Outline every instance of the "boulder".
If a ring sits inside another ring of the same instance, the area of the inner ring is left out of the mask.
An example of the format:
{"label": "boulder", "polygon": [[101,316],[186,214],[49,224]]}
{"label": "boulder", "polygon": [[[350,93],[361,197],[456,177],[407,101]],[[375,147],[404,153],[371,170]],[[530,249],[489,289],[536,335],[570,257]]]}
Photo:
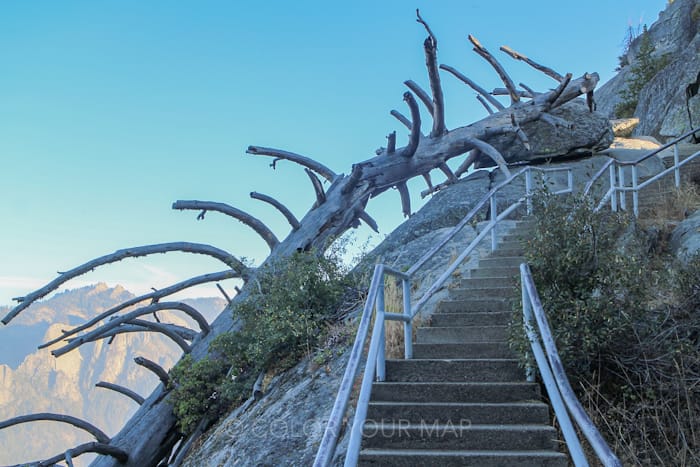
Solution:
{"label": "boulder", "polygon": [[679,260],[686,264],[700,249],[700,211],[697,211],[679,224],[673,231],[671,235],[670,246],[671,250]]}
{"label": "boulder", "polygon": [[629,137],[632,133],[639,123],[639,118],[622,118],[620,119],[611,119],[613,131],[615,137]]}
{"label": "boulder", "polygon": [[[585,155],[607,148],[612,142],[614,137],[611,125],[606,116],[598,112],[590,112],[583,99],[576,99],[550,112],[554,115],[572,124],[572,128],[555,127],[546,122],[539,120],[525,124],[521,126],[528,137],[532,150],[528,152],[516,138],[515,134],[508,134],[490,139],[489,143],[497,149],[508,163],[523,162],[533,163],[542,162],[558,158],[567,158]],[[493,167],[494,163],[490,158],[482,155],[475,162],[475,168]]]}

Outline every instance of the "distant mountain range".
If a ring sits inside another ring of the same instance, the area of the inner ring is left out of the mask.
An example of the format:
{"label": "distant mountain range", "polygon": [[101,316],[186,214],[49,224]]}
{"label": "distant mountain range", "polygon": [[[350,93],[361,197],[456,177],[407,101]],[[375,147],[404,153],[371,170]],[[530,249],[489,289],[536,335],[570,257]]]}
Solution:
{"label": "distant mountain range", "polygon": [[[162,335],[155,333],[132,333],[117,336],[111,344],[104,340],[84,345],[60,358],[53,358],[49,349],[37,350],[38,345],[60,335],[62,330],[75,326],[111,307],[135,296],[120,286],[111,288],[104,284],[91,286],[60,293],[27,309],[8,325],[0,328],[0,420],[37,412],[50,412],[73,415],[89,421],[113,437],[138,407],[132,400],[115,392],[94,387],[96,382],[105,381],[126,386],[146,398],[159,382],[153,374],[133,362],[133,357],[142,356],[151,359],[167,369],[181,356],[181,349]],[[83,442],[92,441],[89,435],[68,425],[54,422],[36,422],[0,430],[0,465],[13,464],[46,458]],[[210,321],[225,308],[225,300],[217,298],[184,299]],[[187,324],[180,313],[159,313],[161,319],[181,325]],[[84,455],[76,459],[76,465],[85,464]],[[0,307],[0,317],[9,310]]]}

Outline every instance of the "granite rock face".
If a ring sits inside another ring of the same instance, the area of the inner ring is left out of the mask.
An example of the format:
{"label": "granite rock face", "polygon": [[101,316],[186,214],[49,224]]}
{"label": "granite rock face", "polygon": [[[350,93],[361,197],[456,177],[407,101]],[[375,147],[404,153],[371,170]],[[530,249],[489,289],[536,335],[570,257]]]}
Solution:
{"label": "granite rock face", "polygon": [[695,255],[700,251],[700,211],[696,211],[676,227],[672,233],[670,245],[671,249],[681,262],[686,263]]}
{"label": "granite rock face", "polygon": [[[700,126],[700,100],[698,89],[700,82],[700,35],[698,29],[700,22],[700,0],[676,0],[667,5],[666,9],[659,14],[658,20],[649,27],[648,34],[655,48],[654,56],[658,57],[667,56],[669,63],[642,89],[634,116],[640,119],[639,123],[632,135],[650,135],[664,141],[680,135],[695,127]],[[610,118],[614,117],[614,108],[621,100],[619,94],[626,87],[631,75],[631,66],[626,66],[615,76],[596,91],[596,99],[599,111]],[[630,46],[627,56],[628,63],[633,64],[641,45],[639,36]]]}

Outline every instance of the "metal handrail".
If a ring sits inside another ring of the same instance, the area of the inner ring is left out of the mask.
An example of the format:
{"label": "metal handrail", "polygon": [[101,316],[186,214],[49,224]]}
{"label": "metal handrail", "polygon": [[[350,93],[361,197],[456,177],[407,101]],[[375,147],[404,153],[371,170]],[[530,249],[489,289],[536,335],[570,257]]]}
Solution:
{"label": "metal handrail", "polygon": [[572,417],[604,466],[618,467],[623,465],[610,448],[580,403],[571,386],[561,361],[542,305],[529,266],[524,263],[520,264],[524,327],[544,383],[573,461],[576,467],[589,465],[569,416]]}
{"label": "metal handrail", "polygon": [[[619,207],[625,211],[627,207],[624,194],[618,198],[617,193],[631,191],[633,195],[633,213],[638,217],[638,192],[673,171],[675,176],[675,186],[680,188],[680,168],[700,155],[700,151],[689,156],[681,162],[679,158],[678,145],[684,139],[700,131],[700,126],[653,150],[633,161],[619,161],[615,159],[611,159],[605,163],[587,183],[583,191],[584,196],[589,195],[594,183],[600,179],[607,170],[609,174],[609,188],[605,193],[595,209],[599,210],[610,200],[612,210],[617,212],[619,200]],[[638,177],[638,165],[655,155],[669,148],[674,147],[674,164],[666,169],[640,184]],[[632,176],[631,187],[625,185],[624,167],[631,167]]]}
{"label": "metal handrail", "polygon": [[[433,294],[439,290],[452,273],[488,234],[492,233],[491,246],[493,251],[496,247],[496,225],[523,204],[527,202],[527,212],[531,213],[531,199],[533,192],[533,172],[567,172],[567,187],[555,193],[568,193],[573,191],[573,175],[571,167],[541,168],[528,166],[517,172],[485,194],[463,219],[405,273],[400,272],[382,264],[376,265],[349,360],[314,463],[315,467],[330,466],[355,380],[361,365],[362,353],[368,334],[372,311],[375,310],[375,322],[369,346],[368,354],[345,461],[345,466],[354,466],[358,460],[363,426],[365,421],[373,379],[380,381],[385,380],[384,325],[386,320],[398,320],[404,323],[405,358],[412,358],[412,320]],[[414,274],[470,222],[487,203],[490,203],[491,220],[462,253],[412,306],[410,293],[410,282]],[[403,314],[387,313],[384,308],[384,275],[391,275],[401,280],[403,293]],[[498,214],[495,194],[523,174],[525,175],[525,195]]]}

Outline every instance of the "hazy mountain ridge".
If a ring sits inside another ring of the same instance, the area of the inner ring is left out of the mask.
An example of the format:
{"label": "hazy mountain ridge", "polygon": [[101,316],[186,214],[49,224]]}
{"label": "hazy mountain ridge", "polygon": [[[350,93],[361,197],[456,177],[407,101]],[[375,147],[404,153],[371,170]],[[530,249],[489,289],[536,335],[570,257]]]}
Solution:
{"label": "hazy mountain ridge", "polygon": [[[158,333],[133,333],[117,336],[110,345],[104,340],[85,345],[59,358],[53,358],[49,349],[37,350],[39,344],[60,335],[61,331],[74,326],[133,296],[130,292],[119,286],[111,288],[103,284],[62,292],[27,309],[9,325],[0,329],[0,420],[35,412],[50,412],[74,415],[91,422],[112,437],[135,411],[138,405],[126,397],[104,389],[95,388],[94,383],[106,381],[126,386],[147,398],[159,381],[153,374],[132,362],[135,356],[144,356],[155,361],[167,369],[180,357],[181,350],[168,339]],[[0,464],[9,464],[38,459],[52,455],[82,442],[91,441],[90,436],[68,425],[51,422],[38,422],[15,427],[0,431]],[[225,300],[217,298],[183,299],[211,320],[225,307]],[[175,313],[161,313],[160,318],[183,326],[187,322]]]}

